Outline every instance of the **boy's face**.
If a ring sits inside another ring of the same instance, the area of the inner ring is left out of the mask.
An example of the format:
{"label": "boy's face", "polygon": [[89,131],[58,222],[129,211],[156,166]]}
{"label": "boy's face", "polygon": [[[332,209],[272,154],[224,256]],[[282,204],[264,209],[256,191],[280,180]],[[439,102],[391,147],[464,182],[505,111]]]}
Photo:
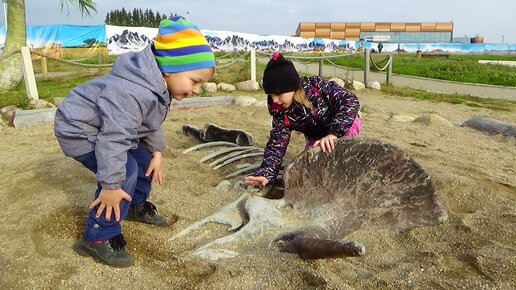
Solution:
{"label": "boy's face", "polygon": [[203,84],[210,79],[213,73],[213,68],[202,68],[204,69],[193,70],[181,72],[171,73],[163,73],[163,76],[167,85],[170,95],[175,99],[179,101],[194,94],[198,94],[202,85]]}
{"label": "boy's face", "polygon": [[273,102],[274,103],[283,107],[286,108],[290,107],[290,106],[293,102],[293,98],[295,91],[290,91],[292,92],[287,92],[279,94],[270,94],[271,97]]}

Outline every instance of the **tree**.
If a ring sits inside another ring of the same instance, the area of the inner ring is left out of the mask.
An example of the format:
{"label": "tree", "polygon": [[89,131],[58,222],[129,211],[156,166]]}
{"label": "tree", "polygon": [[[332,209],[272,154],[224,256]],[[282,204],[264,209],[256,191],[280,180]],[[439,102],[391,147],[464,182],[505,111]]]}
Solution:
{"label": "tree", "polygon": [[90,38],[83,41],[83,43],[84,43],[86,47],[92,47],[99,42],[97,40],[96,38]]}
{"label": "tree", "polygon": [[[21,53],[16,53],[22,46],[26,46],[26,27],[25,4],[25,0],[6,0],[7,4],[7,29],[5,42],[3,52],[2,59],[0,59],[0,91],[6,91],[15,88],[21,81],[23,77],[22,70]],[[69,10],[69,5],[75,6],[80,10],[83,17],[87,15],[91,15],[91,12],[96,12],[96,7],[93,0],[60,0],[61,8],[61,13],[65,7],[68,12]]]}
{"label": "tree", "polygon": [[[106,18],[105,24],[110,25],[122,26],[139,27],[158,27],[161,20],[167,18],[166,14],[162,14],[158,11],[154,12],[150,9],[146,9],[144,12],[141,8],[134,8],[132,12],[125,10],[125,8],[120,9],[122,10],[116,9],[111,11],[107,13]],[[171,16],[175,14],[170,13]]]}

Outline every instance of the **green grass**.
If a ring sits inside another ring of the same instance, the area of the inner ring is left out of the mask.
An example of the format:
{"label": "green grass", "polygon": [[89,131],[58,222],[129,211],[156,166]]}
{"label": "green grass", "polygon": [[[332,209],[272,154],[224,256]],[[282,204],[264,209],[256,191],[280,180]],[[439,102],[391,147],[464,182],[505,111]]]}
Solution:
{"label": "green grass", "polygon": [[[234,60],[233,56],[227,56],[222,60],[218,58],[217,61],[217,67],[223,67],[221,69],[216,69],[214,74],[210,81],[211,82],[219,83],[221,82],[233,84],[251,79],[250,62],[250,58],[248,54],[247,56],[231,65],[227,67],[222,66]],[[265,64],[258,62],[256,64],[256,73],[257,81],[260,82],[263,72],[265,68]],[[228,53],[216,53],[216,58]]]}
{"label": "green grass", "polygon": [[[45,79],[39,78],[37,82],[39,97],[44,100],[52,102],[55,97],[65,97],[71,89],[80,84],[106,73],[110,69],[96,69],[79,67],[55,61],[49,60],[48,67],[50,72],[63,71],[73,71],[72,75]],[[434,93],[408,88],[401,88],[383,84],[381,90],[389,94],[417,99],[466,105],[472,107],[486,108],[497,111],[511,112],[516,109],[516,101],[483,98],[466,95]],[[216,70],[210,81],[218,83],[223,82],[232,84],[250,79],[250,72],[249,57],[244,61],[240,61],[228,67]],[[454,61],[476,61],[480,59],[516,60],[516,56],[469,55],[450,55],[450,60],[422,59],[419,63],[413,55],[404,54],[395,56],[399,63],[408,62],[407,68],[412,62],[412,68],[417,67],[422,63],[436,63]],[[27,100],[23,81],[16,89],[0,94],[0,108],[9,105],[15,105],[20,108],[27,108]],[[360,67],[364,61],[361,55],[350,57],[341,58],[346,61],[346,65]],[[237,91],[231,93],[225,92],[218,92],[212,95],[243,94],[249,94],[260,96],[264,94],[261,90],[253,93]],[[258,62],[256,75],[259,83],[266,65]],[[495,66],[497,72],[510,71],[514,74],[514,70],[504,67]],[[41,72],[39,61],[34,61],[33,65],[36,72]],[[373,55],[379,61],[385,55]],[[202,92],[200,96],[211,96],[207,92]],[[231,56],[225,61],[232,61]],[[219,57],[224,54],[220,53]]]}
{"label": "green grass", "polygon": [[[506,86],[516,87],[516,67],[510,67],[501,65],[489,64],[479,64],[478,60],[482,59],[491,60],[507,60],[516,61],[516,55],[511,55],[465,54],[450,54],[449,58],[423,58],[416,61],[415,54],[407,53],[393,54],[393,73],[454,81]],[[356,68],[363,68],[364,58],[363,54],[356,54],[356,55],[333,59],[332,60],[335,64]],[[373,60],[381,67],[381,61],[388,56],[384,54],[380,55],[372,54]]]}
{"label": "green grass", "polygon": [[425,100],[436,102],[443,102],[453,104],[461,104],[472,107],[479,108],[485,108],[502,112],[513,112],[516,108],[516,101],[499,99],[482,98],[468,95],[453,94],[435,93],[416,89],[395,87],[394,85],[382,84],[382,91],[389,94],[405,97],[409,97],[414,99]]}
{"label": "green grass", "polygon": [[[63,97],[67,95],[69,91],[78,85],[92,79],[105,73],[105,70],[101,70],[96,73],[84,73],[78,72],[72,75],[61,77],[45,79],[37,79],[37,85],[39,98],[51,102],[53,102],[54,97]],[[15,89],[7,92],[0,92],[0,108],[10,105],[15,105],[19,108],[23,109],[27,108],[28,102],[24,82],[22,81]]]}

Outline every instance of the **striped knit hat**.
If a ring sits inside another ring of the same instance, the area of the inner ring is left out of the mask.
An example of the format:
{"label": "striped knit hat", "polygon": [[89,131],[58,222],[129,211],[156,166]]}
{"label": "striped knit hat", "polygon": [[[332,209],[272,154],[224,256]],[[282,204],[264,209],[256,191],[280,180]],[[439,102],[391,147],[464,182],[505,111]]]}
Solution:
{"label": "striped knit hat", "polygon": [[210,46],[199,28],[181,16],[173,16],[160,22],[158,33],[154,41],[154,54],[159,68],[163,73],[178,72],[215,67],[215,58]]}

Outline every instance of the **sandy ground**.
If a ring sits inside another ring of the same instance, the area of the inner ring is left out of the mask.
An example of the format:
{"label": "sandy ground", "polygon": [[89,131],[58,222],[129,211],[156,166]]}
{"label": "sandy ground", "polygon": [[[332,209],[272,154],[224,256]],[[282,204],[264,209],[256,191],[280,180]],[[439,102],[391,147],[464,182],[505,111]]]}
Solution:
{"label": "sandy ground", "polygon": [[[47,124],[17,129],[0,128],[0,200],[5,204],[0,213],[0,289],[41,288],[191,289],[198,288],[227,289],[299,289],[316,288],[339,289],[454,289],[515,289],[516,282],[516,139],[507,137],[491,136],[460,126],[448,127],[438,120],[430,124],[392,121],[391,115],[418,116],[427,113],[436,113],[456,126],[475,115],[488,116],[516,125],[516,113],[502,113],[459,105],[406,100],[367,90],[357,94],[365,106],[363,136],[387,140],[403,148],[430,173],[449,211],[449,221],[437,226],[418,228],[403,232],[359,230],[344,238],[358,240],[368,248],[364,257],[305,261],[292,254],[282,253],[269,246],[270,233],[228,247],[241,253],[237,258],[213,261],[188,256],[187,252],[206,241],[225,234],[226,225],[207,225],[197,236],[171,241],[170,237],[194,222],[239,197],[241,193],[236,190],[218,191],[214,188],[223,178],[225,171],[213,171],[208,165],[197,162],[207,151],[183,155],[182,150],[197,143],[192,138],[181,135],[181,126],[186,123],[202,126],[209,121],[227,127],[244,129],[252,133],[258,146],[265,146],[270,126],[270,118],[264,107],[221,106],[191,110],[173,110],[163,126],[168,147],[164,155],[166,183],[153,189],[151,198],[164,216],[178,218],[176,223],[163,228],[128,222],[122,225],[128,244],[127,249],[135,255],[135,266],[123,269],[112,268],[76,254],[70,247],[84,227],[86,210],[96,186],[93,174],[72,159],[63,156],[53,135],[52,124]],[[295,133],[287,155],[291,158],[303,149],[303,136]]]}

